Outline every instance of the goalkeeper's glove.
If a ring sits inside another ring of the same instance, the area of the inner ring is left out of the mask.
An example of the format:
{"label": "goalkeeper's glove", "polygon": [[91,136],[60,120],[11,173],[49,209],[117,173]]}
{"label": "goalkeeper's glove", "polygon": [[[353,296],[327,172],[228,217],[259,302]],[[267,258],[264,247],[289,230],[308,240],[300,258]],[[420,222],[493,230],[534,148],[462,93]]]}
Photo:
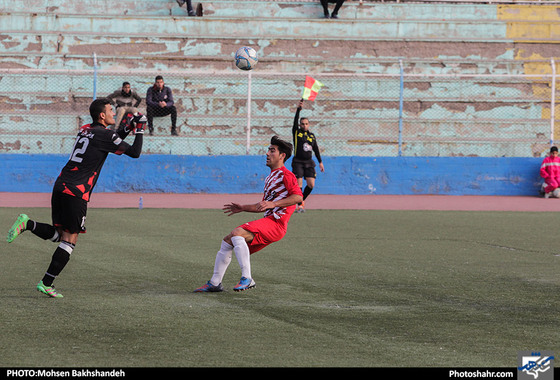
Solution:
{"label": "goalkeeper's glove", "polygon": [[121,121],[119,126],[119,130],[123,130],[126,134],[127,133],[131,132],[134,128],[133,121],[135,117],[132,113],[128,112],[130,113],[125,114]]}
{"label": "goalkeeper's glove", "polygon": [[136,113],[138,114],[133,117],[133,122],[134,128],[133,132],[136,134],[143,134],[147,121],[147,117],[140,113]]}

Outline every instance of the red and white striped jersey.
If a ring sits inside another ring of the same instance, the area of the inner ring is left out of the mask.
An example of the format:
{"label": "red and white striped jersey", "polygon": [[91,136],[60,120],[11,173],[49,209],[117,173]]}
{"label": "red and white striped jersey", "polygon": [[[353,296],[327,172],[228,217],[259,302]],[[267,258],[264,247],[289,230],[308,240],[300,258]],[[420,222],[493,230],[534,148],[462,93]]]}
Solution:
{"label": "red and white striped jersey", "polygon": [[[284,199],[293,194],[302,195],[302,191],[298,185],[295,175],[284,166],[280,168],[272,171],[265,180],[264,189],[263,200],[268,201],[276,201]],[[276,208],[266,210],[264,216],[274,216],[275,219],[280,219],[286,216],[286,223],[289,218],[295,209],[295,205],[287,207],[274,207]]]}

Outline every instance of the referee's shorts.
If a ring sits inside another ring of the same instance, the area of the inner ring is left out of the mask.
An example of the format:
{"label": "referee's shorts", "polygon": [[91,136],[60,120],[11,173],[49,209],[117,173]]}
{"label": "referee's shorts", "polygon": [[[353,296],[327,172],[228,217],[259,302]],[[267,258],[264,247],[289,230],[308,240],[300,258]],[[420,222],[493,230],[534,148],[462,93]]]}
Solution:
{"label": "referee's shorts", "polygon": [[292,160],[292,171],[297,178],[316,178],[315,162],[311,159],[312,160],[301,160],[294,158]]}

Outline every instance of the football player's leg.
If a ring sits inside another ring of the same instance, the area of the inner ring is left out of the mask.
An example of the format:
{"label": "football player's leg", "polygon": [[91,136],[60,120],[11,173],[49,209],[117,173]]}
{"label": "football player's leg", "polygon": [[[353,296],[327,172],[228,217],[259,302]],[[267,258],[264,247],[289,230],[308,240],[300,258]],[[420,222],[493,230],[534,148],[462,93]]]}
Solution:
{"label": "football player's leg", "polygon": [[52,256],[51,261],[43,278],[37,285],[37,289],[51,297],[62,297],[62,295],[54,290],[52,285],[55,279],[62,271],[68,262],[77,242],[79,233],[85,232],[85,223],[87,211],[87,202],[79,198],[53,193],[52,204],[52,212],[53,224],[58,228],[60,236],[60,242]]}
{"label": "football player's leg", "polygon": [[241,269],[241,273],[242,277],[251,279],[252,277],[251,273],[250,254],[249,248],[244,236],[233,236],[231,239],[233,245],[236,258]]}
{"label": "football player's leg", "polygon": [[29,217],[25,214],[20,214],[9,230],[8,233],[6,240],[9,244],[10,243],[18,236],[22,233],[27,230],[27,222],[29,221]]}
{"label": "football player's leg", "polygon": [[306,187],[302,190],[303,196],[303,200],[305,200],[310,194],[314,188],[316,176],[315,166],[310,166],[305,168],[304,175],[306,183]]}
{"label": "football player's leg", "polygon": [[207,283],[200,287],[194,290],[194,292],[222,292],[223,288],[221,284],[223,277],[231,261],[233,252],[233,246],[222,239],[220,250],[218,251],[216,256],[213,274],[211,278]]}
{"label": "football player's leg", "polygon": [[11,243],[14,239],[25,231],[29,230],[30,231],[37,236],[45,240],[50,240],[54,242],[59,241],[60,236],[58,230],[53,226],[48,224],[42,223],[37,222],[32,220],[25,214],[20,214],[8,232],[7,242]]}
{"label": "football player's leg", "polygon": [[306,185],[302,192],[303,194],[303,200],[307,200],[306,199],[311,193],[314,188],[315,182],[315,178],[313,177],[307,177],[305,178],[306,182]]}
{"label": "football player's leg", "polygon": [[238,227],[233,230],[231,234],[227,236],[224,240],[227,241],[231,241],[236,258],[241,268],[242,273],[242,277],[251,278],[250,251],[247,243],[252,241],[255,235],[251,232],[246,230],[241,227]]}
{"label": "football player's leg", "polygon": [[51,286],[55,279],[61,272],[69,261],[75,245],[67,241],[62,240],[53,254],[50,264],[42,280],[43,284],[47,286]]}
{"label": "football player's leg", "polygon": [[233,250],[233,246],[226,242],[227,241],[222,240],[220,249],[217,253],[215,261],[213,276],[210,280],[211,283],[216,286],[220,285],[227,269],[232,259]]}
{"label": "football player's leg", "polygon": [[69,261],[77,239],[77,233],[73,234],[63,233],[62,240],[53,254],[50,264],[41,281],[37,285],[37,290],[53,298],[61,298],[62,294],[58,293],[53,287],[53,283],[56,278],[61,272]]}
{"label": "football player's leg", "polygon": [[60,241],[60,234],[57,228],[49,224],[37,222],[30,219],[27,223],[27,229],[37,236],[45,240],[49,240],[55,242]]}

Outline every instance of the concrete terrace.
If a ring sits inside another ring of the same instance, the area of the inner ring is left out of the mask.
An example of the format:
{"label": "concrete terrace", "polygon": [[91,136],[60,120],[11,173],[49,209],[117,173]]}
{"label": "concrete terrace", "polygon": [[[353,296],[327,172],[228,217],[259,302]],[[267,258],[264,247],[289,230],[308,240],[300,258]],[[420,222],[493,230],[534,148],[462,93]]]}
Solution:
{"label": "concrete terrace", "polygon": [[[346,1],[338,20],[324,20],[318,1],[204,1],[204,17],[191,17],[172,0],[125,0],[118,3],[96,0],[73,1],[69,0],[0,0],[0,153],[66,153],[71,147],[75,130],[88,120],[87,107],[95,90],[99,97],[116,90],[125,79],[143,96],[157,73],[163,74],[168,85],[173,88],[179,112],[180,137],[168,137],[169,118],[156,119],[157,134],[146,143],[148,153],[196,154],[244,154],[247,107],[247,76],[234,67],[232,57],[238,46],[251,45],[259,52],[260,63],[252,78],[254,140],[272,134],[289,135],[295,103],[301,91],[302,74],[327,75],[329,85],[322,92],[324,102],[315,102],[309,109],[318,119],[324,150],[332,155],[396,155],[395,123],[398,117],[400,59],[407,74],[499,75],[550,74],[550,58],[558,59],[560,35],[558,4],[534,5],[462,3]],[[452,139],[465,134],[465,125],[475,144],[483,138],[498,140],[503,132],[520,140],[518,155],[540,155],[548,140],[541,135],[548,127],[550,85],[546,81],[512,78],[508,84],[474,77],[443,81],[428,77],[411,80],[406,84],[408,100],[404,106],[405,129],[410,131],[408,147],[412,155],[449,154],[455,149]],[[93,84],[94,53],[98,62],[98,83]],[[449,145],[429,142],[443,136],[450,137]],[[495,154],[505,149],[497,142]],[[223,149],[215,140],[223,141]]]}

